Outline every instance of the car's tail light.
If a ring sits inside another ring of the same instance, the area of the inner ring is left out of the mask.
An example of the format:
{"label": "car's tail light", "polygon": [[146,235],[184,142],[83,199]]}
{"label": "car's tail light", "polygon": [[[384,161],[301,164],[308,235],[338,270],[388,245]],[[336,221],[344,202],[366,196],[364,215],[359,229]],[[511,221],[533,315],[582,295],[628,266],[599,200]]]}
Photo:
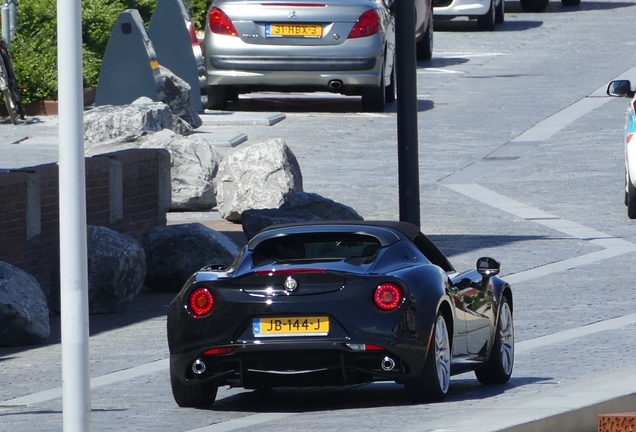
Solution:
{"label": "car's tail light", "polygon": [[190,37],[192,46],[198,46],[201,44],[200,43],[196,34],[196,30],[193,23],[189,20],[186,24]]}
{"label": "car's tail light", "polygon": [[201,287],[194,290],[189,294],[188,299],[188,305],[189,309],[193,315],[198,317],[209,314],[214,306],[215,301],[213,296],[209,289],[204,287]]}
{"label": "car's tail light", "polygon": [[209,17],[209,25],[210,31],[216,34],[223,35],[234,36],[238,36],[238,33],[235,28],[230,18],[220,9],[215,7],[210,10]]}
{"label": "car's tail light", "polygon": [[346,344],[351,350],[356,351],[386,351],[386,349],[380,346],[371,344]]}
{"label": "car's tail light", "polygon": [[380,18],[377,11],[374,9],[365,12],[359,17],[357,21],[354,25],[348,37],[349,39],[365,37],[374,35],[379,31],[380,25]]}
{"label": "car's tail light", "polygon": [[397,285],[392,283],[384,283],[377,287],[374,293],[374,302],[376,306],[383,310],[392,310],[398,307],[402,300],[402,292],[401,288]]}

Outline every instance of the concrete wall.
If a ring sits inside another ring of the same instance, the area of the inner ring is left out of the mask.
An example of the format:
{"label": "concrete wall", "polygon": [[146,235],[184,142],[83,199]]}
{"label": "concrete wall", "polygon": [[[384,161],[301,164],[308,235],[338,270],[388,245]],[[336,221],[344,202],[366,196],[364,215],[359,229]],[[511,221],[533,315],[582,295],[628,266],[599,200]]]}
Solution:
{"label": "concrete wall", "polygon": [[[86,158],[86,180],[87,224],[107,227],[138,239],[150,228],[166,224],[166,213],[170,205],[170,156],[166,150],[156,149],[129,150]],[[54,275],[58,275],[59,261],[59,192],[57,163],[7,171],[0,171],[0,260],[11,264],[33,275],[41,285],[45,293],[49,292]]]}

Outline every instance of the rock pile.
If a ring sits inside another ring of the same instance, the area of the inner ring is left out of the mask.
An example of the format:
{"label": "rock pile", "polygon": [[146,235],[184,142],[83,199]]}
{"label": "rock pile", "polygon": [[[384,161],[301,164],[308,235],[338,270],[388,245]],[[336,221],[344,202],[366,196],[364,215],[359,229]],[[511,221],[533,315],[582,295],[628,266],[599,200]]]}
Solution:
{"label": "rock pile", "polygon": [[[156,102],[144,97],[127,106],[99,106],[84,115],[86,156],[90,156],[133,148],[166,148],[171,156],[172,209],[182,211],[216,209],[227,221],[240,222],[248,239],[267,226],[283,223],[326,220],[362,220],[361,216],[352,208],[316,194],[304,192],[301,169],[293,152],[282,139],[275,139],[235,150],[223,159],[208,141],[192,133],[202,122],[198,114],[191,109],[189,85],[165,70],[161,70],[164,77],[162,88],[163,102]],[[88,274],[89,308],[91,313],[112,313],[122,311],[140,291],[144,285],[156,291],[178,291],[192,274],[206,265],[229,265],[239,253],[239,246],[223,234],[195,223],[154,228],[146,233],[140,244],[132,238],[103,227],[88,227]],[[59,311],[59,284],[48,293],[43,293],[35,278],[8,264],[0,262],[0,346],[41,343],[49,337],[49,310]]]}

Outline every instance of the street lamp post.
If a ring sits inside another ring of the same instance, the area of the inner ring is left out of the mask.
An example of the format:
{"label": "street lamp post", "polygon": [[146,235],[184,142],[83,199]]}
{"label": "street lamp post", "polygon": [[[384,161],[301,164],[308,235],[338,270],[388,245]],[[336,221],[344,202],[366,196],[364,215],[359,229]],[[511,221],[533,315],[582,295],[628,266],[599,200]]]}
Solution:
{"label": "street lamp post", "polygon": [[395,0],[396,33],[396,67],[397,95],[397,123],[398,157],[399,205],[400,220],[412,223],[419,227],[420,223],[419,161],[418,156],[418,123],[415,35],[415,9],[414,0]]}

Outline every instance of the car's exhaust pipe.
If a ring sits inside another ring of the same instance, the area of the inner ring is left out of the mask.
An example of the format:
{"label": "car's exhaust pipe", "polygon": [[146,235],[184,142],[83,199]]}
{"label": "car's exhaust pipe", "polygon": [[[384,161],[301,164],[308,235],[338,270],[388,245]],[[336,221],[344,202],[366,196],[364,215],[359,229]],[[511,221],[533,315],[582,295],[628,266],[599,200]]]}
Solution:
{"label": "car's exhaust pipe", "polygon": [[328,87],[333,90],[338,90],[342,88],[343,84],[344,83],[340,80],[332,80],[328,82]]}
{"label": "car's exhaust pipe", "polygon": [[390,357],[386,356],[382,359],[381,363],[381,367],[384,371],[388,372],[393,370],[396,366],[396,362]]}
{"label": "car's exhaust pipe", "polygon": [[192,366],[192,369],[195,374],[200,375],[204,373],[206,369],[206,366],[204,362],[199,359],[196,359]]}

